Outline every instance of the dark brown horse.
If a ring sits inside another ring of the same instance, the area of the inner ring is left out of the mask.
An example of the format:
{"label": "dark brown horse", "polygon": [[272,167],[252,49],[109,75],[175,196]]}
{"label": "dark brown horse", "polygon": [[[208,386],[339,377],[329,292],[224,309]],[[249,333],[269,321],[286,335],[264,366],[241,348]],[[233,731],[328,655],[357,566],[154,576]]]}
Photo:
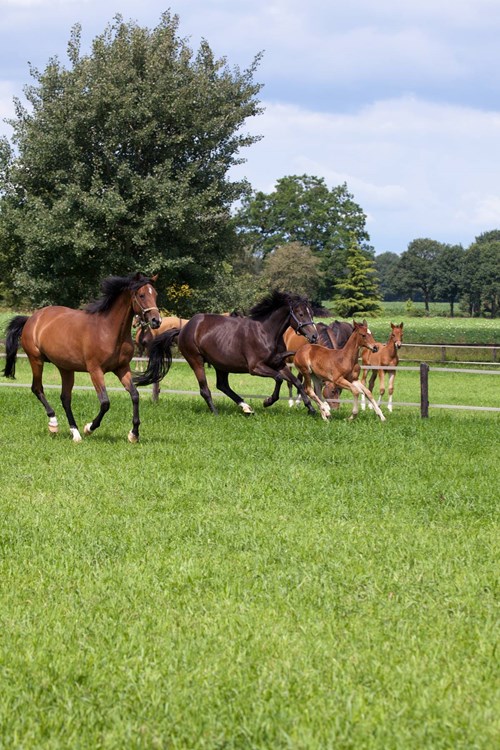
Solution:
{"label": "dark brown horse", "polygon": [[275,291],[251,309],[248,317],[225,316],[213,314],[197,314],[181,329],[176,329],[156,337],[150,347],[150,358],[146,372],[136,377],[136,383],[143,385],[157,382],[167,373],[171,363],[171,346],[173,339],[178,337],[178,348],[192,368],[199,383],[200,393],[213,413],[217,413],[206,378],[205,363],[212,365],[216,373],[216,387],[235,402],[247,414],[253,413],[252,408],[236,393],[229,386],[228,377],[230,373],[249,373],[257,376],[273,378],[276,382],[275,393],[264,401],[264,406],[269,406],[278,399],[280,385],[283,380],[290,382],[302,393],[304,403],[311,414],[314,410],[301,384],[286,365],[286,358],[289,354],[284,345],[283,334],[289,325],[302,333],[310,341],[316,341],[317,333],[310,308],[306,300],[296,295]]}
{"label": "dark brown horse", "polygon": [[133,382],[130,366],[134,348],[131,336],[131,324],[134,313],[148,321],[152,328],[159,327],[161,319],[156,303],[157,293],[152,284],[156,279],[137,274],[127,277],[109,277],[102,282],[102,297],[80,310],[59,306],[49,306],[36,311],[31,317],[15,316],[7,327],[5,377],[14,377],[17,352],[19,341],[29,359],[33,376],[31,390],[42,403],[49,419],[49,431],[55,434],[58,430],[58,423],[53,409],[45,397],[42,381],[44,362],[51,362],[59,369],[62,381],[61,399],[74,441],[79,443],[82,439],[71,410],[71,398],[75,372],[89,372],[100,403],[100,411],[93,421],[84,426],[84,434],[89,435],[98,428],[110,405],[104,381],[105,372],[113,372],[130,394],[133,404],[133,425],[128,437],[131,443],[139,440],[139,395]]}
{"label": "dark brown horse", "polygon": [[358,379],[360,368],[358,362],[359,350],[364,347],[376,352],[378,347],[364,320],[362,324],[353,321],[353,331],[344,347],[338,350],[331,350],[323,346],[307,344],[299,349],[294,358],[294,364],[304,377],[304,386],[307,393],[312,399],[318,403],[323,419],[328,420],[331,410],[328,403],[322,396],[322,388],[325,384],[351,390],[354,397],[354,407],[350,418],[353,419],[358,414],[358,395],[363,392],[372,405],[374,410],[381,420],[385,422],[385,418],[369,390]]}

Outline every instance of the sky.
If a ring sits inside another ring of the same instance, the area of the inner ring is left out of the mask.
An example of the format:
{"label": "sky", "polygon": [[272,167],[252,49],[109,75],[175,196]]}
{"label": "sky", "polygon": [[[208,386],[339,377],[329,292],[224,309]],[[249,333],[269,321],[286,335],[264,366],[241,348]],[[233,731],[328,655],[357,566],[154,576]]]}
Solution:
{"label": "sky", "polygon": [[281,176],[306,174],[322,177],[330,188],[344,183],[367,216],[366,226],[376,253],[405,251],[413,239],[427,237],[446,243],[469,246],[479,234],[500,226],[500,0],[295,0],[172,0],[171,4],[145,0],[0,0],[0,135],[11,136],[12,130],[3,120],[14,115],[13,97],[23,98],[23,87],[32,83],[30,64],[42,71],[52,56],[69,66],[66,50],[73,24],[82,24],[82,51],[89,51],[92,41],[118,13],[144,27],[155,28],[166,9],[180,17],[179,33],[195,51],[204,38],[218,57],[226,57],[229,67],[249,68],[258,52],[264,53],[253,80],[264,85],[259,96],[264,112],[246,123],[246,131],[264,136],[260,141],[240,153],[247,161],[234,169],[234,176],[247,178],[254,189],[270,193]]}

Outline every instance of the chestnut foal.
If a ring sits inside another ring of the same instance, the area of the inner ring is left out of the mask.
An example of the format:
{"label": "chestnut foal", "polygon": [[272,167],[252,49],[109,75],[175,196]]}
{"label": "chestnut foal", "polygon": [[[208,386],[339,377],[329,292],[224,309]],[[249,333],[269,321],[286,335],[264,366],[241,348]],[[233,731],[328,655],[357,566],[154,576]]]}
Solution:
{"label": "chestnut foal", "polygon": [[360,368],[358,362],[360,348],[365,348],[377,352],[377,345],[364,319],[363,323],[357,323],[353,321],[354,330],[343,348],[338,350],[330,350],[323,346],[307,344],[301,347],[297,352],[294,358],[294,364],[303,376],[305,392],[319,405],[322,418],[326,421],[330,417],[331,409],[329,404],[322,396],[322,385],[329,385],[351,390],[354,398],[354,405],[350,419],[354,419],[359,412],[358,399],[360,392],[368,398],[380,420],[385,422],[385,418],[369,390],[358,379]]}
{"label": "chestnut foal", "polygon": [[[365,385],[368,372],[371,368],[371,374],[368,387],[370,391],[372,391],[378,374],[380,380],[378,404],[380,406],[385,390],[385,370],[380,366],[389,366],[396,367],[399,361],[398,352],[403,343],[403,322],[398,326],[391,322],[391,333],[386,344],[382,344],[378,343],[378,352],[371,352],[365,349],[362,353],[362,367],[363,371],[361,379],[362,384]],[[395,370],[389,370],[389,375],[388,394],[389,392],[387,408],[391,413],[393,409],[392,403],[394,388]],[[362,395],[361,403],[363,411],[366,405],[364,396]]]}

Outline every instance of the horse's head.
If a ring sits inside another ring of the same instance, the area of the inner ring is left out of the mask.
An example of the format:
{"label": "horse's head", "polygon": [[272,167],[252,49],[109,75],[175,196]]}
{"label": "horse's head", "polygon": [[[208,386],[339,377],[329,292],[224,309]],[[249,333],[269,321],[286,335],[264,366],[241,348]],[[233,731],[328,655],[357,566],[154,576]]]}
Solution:
{"label": "horse's head", "polygon": [[157,299],[157,292],[152,282],[156,281],[157,276],[153,276],[144,283],[132,292],[132,305],[134,313],[139,317],[141,324],[149,325],[154,329],[158,328],[161,323],[161,315],[156,303]]}
{"label": "horse's head", "polygon": [[290,302],[290,325],[297,333],[304,336],[309,343],[315,343],[318,338],[318,333],[313,319],[313,315],[308,303],[304,300]]}
{"label": "horse's head", "polygon": [[378,352],[378,346],[373,337],[372,333],[368,328],[366,319],[361,323],[357,323],[353,321],[354,332],[357,334],[359,343],[358,345],[366,348],[373,352]]}
{"label": "horse's head", "polygon": [[397,350],[402,347],[403,341],[403,322],[401,322],[399,326],[394,324],[391,321],[391,337],[394,341],[394,344]]}

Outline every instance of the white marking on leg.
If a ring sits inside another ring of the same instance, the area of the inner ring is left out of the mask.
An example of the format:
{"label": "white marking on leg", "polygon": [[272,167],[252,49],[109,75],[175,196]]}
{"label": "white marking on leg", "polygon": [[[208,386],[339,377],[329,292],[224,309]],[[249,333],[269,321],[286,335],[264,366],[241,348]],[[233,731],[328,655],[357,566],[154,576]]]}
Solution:
{"label": "white marking on leg", "polygon": [[70,428],[70,431],[72,435],[73,442],[74,442],[78,443],[82,441],[82,437],[77,428]]}
{"label": "white marking on leg", "polygon": [[321,401],[319,405],[320,407],[320,411],[322,418],[327,422],[331,415],[331,410],[330,405],[326,402]]}
{"label": "white marking on leg", "polygon": [[391,412],[392,414],[393,409],[393,405],[392,403],[393,397],[391,393],[388,398],[388,403],[387,407],[390,413]]}
{"label": "white marking on leg", "polygon": [[253,414],[254,412],[250,405],[245,402],[240,402],[239,406],[241,407],[243,412],[246,414]]}
{"label": "white marking on leg", "polygon": [[131,429],[128,434],[128,441],[131,443],[137,443],[139,439],[133,432]]}
{"label": "white marking on leg", "polygon": [[49,418],[48,428],[50,432],[54,434],[58,432],[58,421],[56,416]]}
{"label": "white marking on leg", "polygon": [[362,411],[365,411],[366,407],[366,398],[364,393],[362,393],[361,396],[361,407]]}
{"label": "white marking on leg", "polygon": [[87,423],[84,428],[84,435],[88,436],[89,435],[92,433],[91,424],[93,423]]}

